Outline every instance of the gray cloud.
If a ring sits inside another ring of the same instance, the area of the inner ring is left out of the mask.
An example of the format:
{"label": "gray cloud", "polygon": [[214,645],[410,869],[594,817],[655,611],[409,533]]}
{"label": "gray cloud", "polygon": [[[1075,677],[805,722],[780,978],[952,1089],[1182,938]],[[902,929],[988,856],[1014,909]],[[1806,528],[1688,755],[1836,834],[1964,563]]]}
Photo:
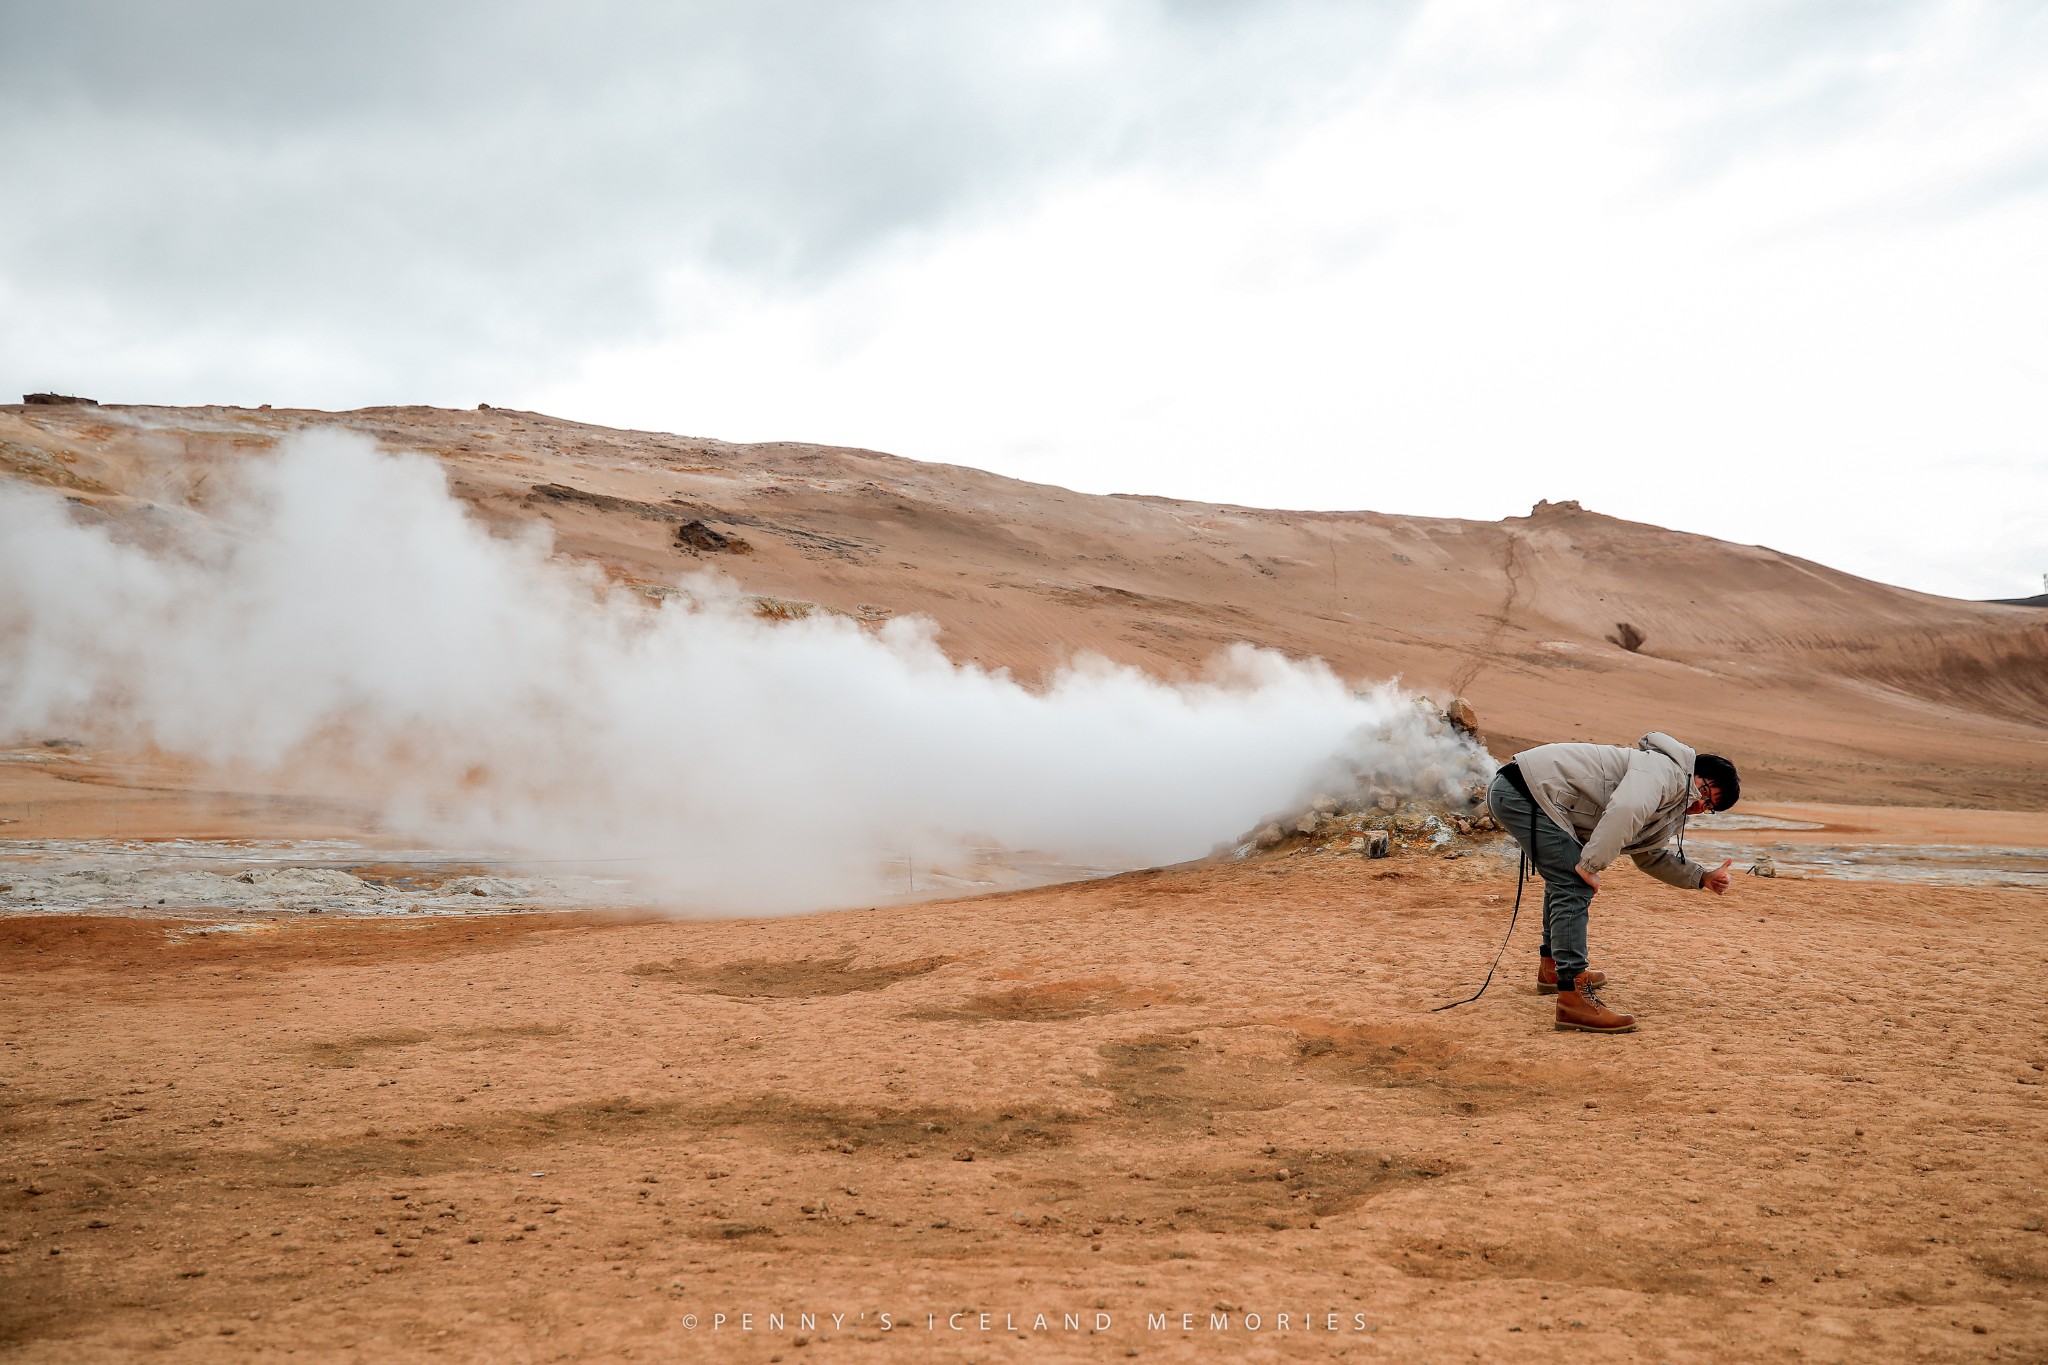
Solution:
{"label": "gray cloud", "polygon": [[[1925,0],[1813,0],[1795,5],[1749,0],[1738,4],[1699,7],[1687,14],[1664,54],[1658,74],[1672,88],[1714,110],[1687,131],[1671,150],[1668,172],[1679,184],[1713,177],[1760,153],[1807,148],[1826,149],[1912,107],[1925,127],[1938,128],[1991,90],[2023,86],[2048,53],[2048,6],[1989,7],[1975,13],[1972,40],[1964,49],[1936,31],[1956,8]],[[1900,72],[1907,59],[1944,44],[1957,69],[1941,88],[1911,87]]]}
{"label": "gray cloud", "polygon": [[[1883,54],[1910,51],[1949,10],[1936,0],[1761,0],[1656,14],[1629,7],[1445,15],[1414,0],[1371,6],[1324,0],[1111,0],[1107,3],[771,0],[689,4],[452,0],[431,4],[0,0],[0,163],[8,167],[0,242],[0,381],[142,401],[465,402],[535,388],[572,370],[596,348],[647,341],[661,325],[659,283],[675,270],[703,270],[792,294],[815,288],[882,251],[937,240],[962,223],[1027,210],[1050,187],[1136,166],[1171,174],[1254,168],[1308,119],[1369,96],[1428,102],[1630,81],[1673,92],[1686,112],[1647,183],[1673,193],[1719,177],[1761,149],[1830,146],[1898,108]],[[2040,143],[1922,195],[1938,214],[2037,189]],[[1978,14],[1976,62],[2021,70],[2048,42],[2039,6]],[[1916,92],[1933,120],[1974,87],[1960,77],[1947,92]],[[1402,44],[1424,13],[1434,37],[1424,60],[1403,60]],[[1342,252],[1374,235],[1342,230]]]}
{"label": "gray cloud", "polygon": [[[0,52],[0,148],[18,189],[0,226],[0,296],[57,350],[184,344],[188,382],[227,383],[317,355],[379,399],[416,396],[421,375],[512,384],[575,346],[632,339],[653,323],[653,286],[665,270],[694,262],[789,288],[816,282],[903,235],[1025,195],[1041,179],[1143,160],[1188,161],[1255,153],[1265,133],[1360,80],[1383,55],[1409,7],[1128,3],[1106,6],[785,3],[745,4],[7,4]],[[35,339],[16,334],[17,365]]]}

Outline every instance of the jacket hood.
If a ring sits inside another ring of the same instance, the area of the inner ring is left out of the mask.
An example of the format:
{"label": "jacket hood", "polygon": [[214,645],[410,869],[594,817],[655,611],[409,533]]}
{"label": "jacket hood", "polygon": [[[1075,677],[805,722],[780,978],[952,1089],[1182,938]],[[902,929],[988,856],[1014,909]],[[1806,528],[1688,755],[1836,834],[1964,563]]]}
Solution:
{"label": "jacket hood", "polygon": [[1689,779],[1694,773],[1697,751],[1662,732],[1651,732],[1639,739],[1635,747],[1648,752],[1659,753],[1673,760]]}

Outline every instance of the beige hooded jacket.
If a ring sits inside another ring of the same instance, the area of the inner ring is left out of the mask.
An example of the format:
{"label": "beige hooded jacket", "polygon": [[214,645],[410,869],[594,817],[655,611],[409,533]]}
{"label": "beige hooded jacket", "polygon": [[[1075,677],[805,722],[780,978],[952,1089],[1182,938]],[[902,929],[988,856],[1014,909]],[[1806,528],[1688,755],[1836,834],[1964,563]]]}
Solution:
{"label": "beige hooded jacket", "polygon": [[1598,874],[1618,856],[1626,853],[1644,871],[1668,884],[1697,890],[1708,870],[1663,847],[1676,833],[1682,837],[1685,813],[1696,797],[1692,780],[1696,751],[1661,732],[1653,732],[1641,738],[1633,748],[1584,743],[1555,743],[1526,750],[1514,757],[1536,804],[1559,826],[1575,835],[1583,844],[1581,864]]}

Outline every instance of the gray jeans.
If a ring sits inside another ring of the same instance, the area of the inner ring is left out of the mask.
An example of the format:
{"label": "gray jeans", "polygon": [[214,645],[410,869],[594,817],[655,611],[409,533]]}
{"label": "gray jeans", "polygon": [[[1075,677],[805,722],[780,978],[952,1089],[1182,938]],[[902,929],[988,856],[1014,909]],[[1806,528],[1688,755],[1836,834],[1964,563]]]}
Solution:
{"label": "gray jeans", "polygon": [[1488,789],[1488,805],[1493,818],[1519,842],[1544,882],[1543,941],[1556,961],[1560,983],[1587,968],[1588,918],[1594,891],[1575,871],[1583,850],[1577,840],[1553,821],[1503,777],[1496,776]]}

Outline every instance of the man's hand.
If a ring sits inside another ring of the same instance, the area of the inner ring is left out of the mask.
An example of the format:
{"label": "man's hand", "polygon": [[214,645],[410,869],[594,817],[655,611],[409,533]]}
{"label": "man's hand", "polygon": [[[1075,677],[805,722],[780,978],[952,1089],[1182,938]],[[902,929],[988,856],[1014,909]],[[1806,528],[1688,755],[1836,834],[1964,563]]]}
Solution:
{"label": "man's hand", "polygon": [[1731,881],[1731,875],[1728,870],[1732,863],[1732,858],[1725,861],[1719,868],[1706,874],[1702,883],[1702,888],[1710,891],[1717,895],[1725,894]]}
{"label": "man's hand", "polygon": [[1597,891],[1601,887],[1600,875],[1588,868],[1583,863],[1575,866],[1575,871],[1580,879]]}

